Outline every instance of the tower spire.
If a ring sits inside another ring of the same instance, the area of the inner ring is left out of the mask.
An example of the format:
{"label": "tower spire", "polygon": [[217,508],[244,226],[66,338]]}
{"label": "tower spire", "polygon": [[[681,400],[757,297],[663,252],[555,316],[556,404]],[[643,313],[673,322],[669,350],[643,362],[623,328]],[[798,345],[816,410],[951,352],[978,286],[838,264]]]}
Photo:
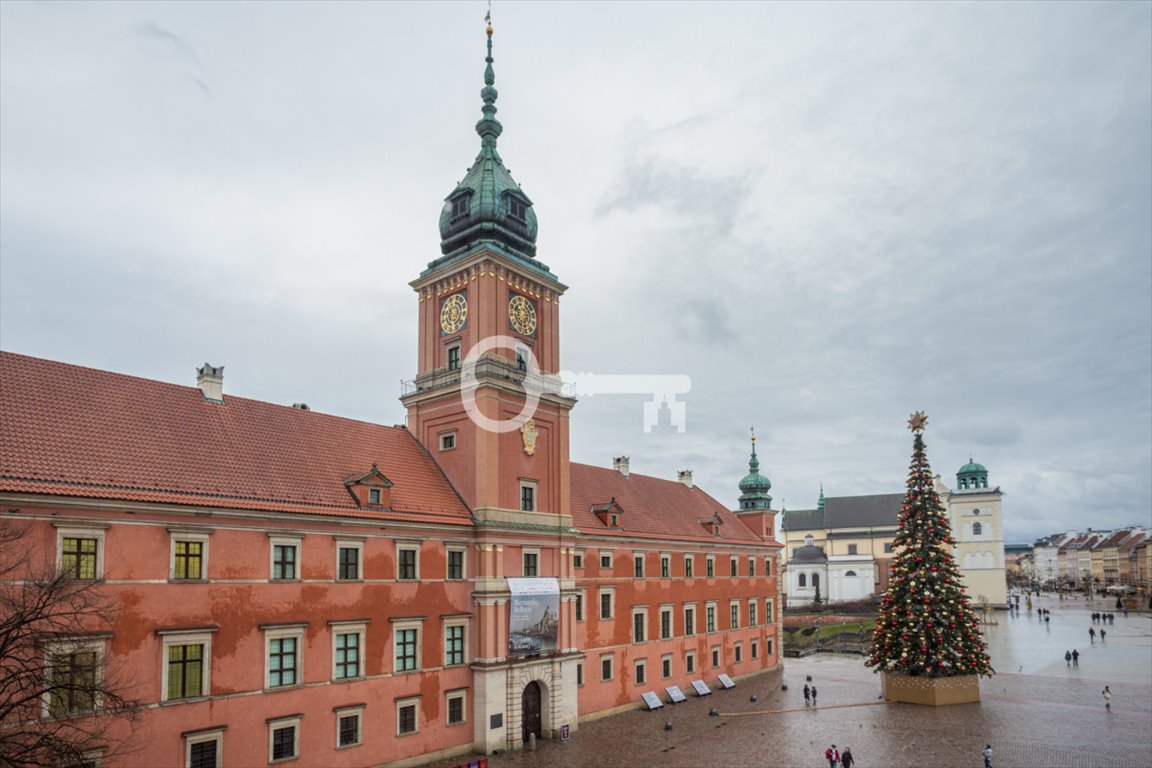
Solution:
{"label": "tower spire", "polygon": [[739,487],[741,491],[740,502],[740,509],[770,509],[772,497],[768,493],[771,487],[771,481],[759,471],[760,465],[756,451],[756,437],[754,427],[751,431],[751,454],[749,462],[749,474],[740,482]]}
{"label": "tower spire", "polygon": [[482,147],[481,158],[488,152],[495,153],[496,141],[502,131],[502,125],[495,117],[497,110],[495,103],[499,94],[494,85],[495,80],[493,64],[492,45],[493,27],[491,23],[491,15],[490,8],[485,18],[486,22],[487,49],[486,64],[484,79],[485,85],[481,92],[482,99],[484,103],[482,107],[483,117],[476,125],[476,130],[482,140]]}

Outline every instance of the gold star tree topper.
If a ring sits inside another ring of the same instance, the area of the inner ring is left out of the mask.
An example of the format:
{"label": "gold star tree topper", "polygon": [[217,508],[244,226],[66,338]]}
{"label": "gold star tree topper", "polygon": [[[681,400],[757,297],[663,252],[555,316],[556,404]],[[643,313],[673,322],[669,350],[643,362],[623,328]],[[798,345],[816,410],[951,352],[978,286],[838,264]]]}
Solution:
{"label": "gold star tree topper", "polygon": [[917,411],[911,415],[908,421],[908,428],[914,433],[923,432],[928,423],[928,419],[926,415],[923,411]]}

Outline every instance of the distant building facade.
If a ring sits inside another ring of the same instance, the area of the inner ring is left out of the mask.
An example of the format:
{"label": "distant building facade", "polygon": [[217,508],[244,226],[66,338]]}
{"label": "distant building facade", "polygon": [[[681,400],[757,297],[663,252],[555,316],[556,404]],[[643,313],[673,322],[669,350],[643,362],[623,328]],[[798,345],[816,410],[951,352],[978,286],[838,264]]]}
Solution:
{"label": "distant building facade", "polygon": [[[819,587],[821,599],[830,602],[852,601],[883,593],[887,589],[893,544],[898,528],[898,516],[905,494],[889,494],[848,497],[825,497],[823,487],[815,510],[786,510],[781,526],[785,547],[784,587],[789,605],[813,602]],[[957,472],[957,488],[949,489],[937,475],[935,488],[948,511],[953,534],[957,541],[954,556],[973,602],[999,608],[1007,605],[1006,571],[1000,487],[988,487],[988,469],[971,461]]]}

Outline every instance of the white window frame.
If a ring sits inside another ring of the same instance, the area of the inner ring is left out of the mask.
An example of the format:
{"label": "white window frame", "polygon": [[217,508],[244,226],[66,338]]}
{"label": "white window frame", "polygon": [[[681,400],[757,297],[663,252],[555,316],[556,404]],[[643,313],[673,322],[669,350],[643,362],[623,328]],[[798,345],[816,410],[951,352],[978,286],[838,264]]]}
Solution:
{"label": "white window frame", "polygon": [[[162,640],[161,675],[161,702],[183,702],[194,701],[211,695],[212,638],[215,629],[200,629],[187,631],[157,631]],[[202,657],[201,690],[198,695],[175,699],[169,699],[169,649],[174,646],[195,645],[203,645]]]}
{"label": "white window frame", "polygon": [[[410,674],[420,672],[423,668],[422,650],[423,640],[423,619],[418,618],[414,619],[392,619],[392,626],[392,669],[394,674]],[[415,666],[411,669],[399,670],[399,649],[397,644],[400,631],[416,629],[415,653],[416,651]]]}
{"label": "white window frame", "polygon": [[[335,748],[338,750],[350,749],[364,744],[364,728],[365,722],[364,717],[365,705],[356,705],[336,708],[334,709],[335,721]],[[342,718],[357,715],[358,719],[357,741],[347,744],[340,744],[340,722]]]}
{"label": "white window frame", "polygon": [[684,578],[696,578],[694,564],[695,558],[695,554],[686,554],[684,557]]}
{"label": "white window frame", "polygon": [[[447,727],[451,727],[461,725],[466,725],[468,722],[467,691],[466,687],[461,689],[452,690],[445,692],[445,699],[444,722]],[[461,720],[457,722],[453,722],[449,721],[450,706],[453,700],[461,700]]]}
{"label": "white window frame", "polygon": [[[332,638],[332,658],[331,681],[336,682],[342,682],[362,679],[366,673],[365,665],[366,661],[365,647],[366,639],[367,621],[330,621],[329,625]],[[339,635],[353,634],[358,635],[358,646],[357,675],[345,677],[337,677],[337,652],[338,648],[337,643]]]}
{"label": "white window frame", "polygon": [[[467,618],[454,617],[450,618],[445,617],[442,622],[443,656],[443,666],[447,668],[463,666],[470,663],[470,659],[468,651],[469,647],[469,633],[468,628],[469,622]],[[448,628],[462,628],[463,632],[462,641],[462,650],[463,658],[461,662],[450,664],[448,658]]]}
{"label": "white window frame", "polygon": [[[106,657],[106,637],[76,637],[74,638],[61,638],[47,643],[44,648],[44,669],[46,675],[51,675],[53,668],[52,658],[57,655],[90,652],[95,653],[95,682],[92,711],[75,712],[65,712],[61,719],[100,713],[103,704],[101,693]],[[42,697],[42,717],[51,719],[51,691],[46,691]],[[46,687],[55,687],[49,681],[45,680]]]}
{"label": "white window frame", "polygon": [[[597,612],[598,617],[602,620],[609,620],[614,619],[616,614],[615,606],[615,587],[601,587],[598,589]],[[601,608],[603,597],[606,593],[610,598],[609,609],[610,607],[610,615],[606,617],[604,616]]]}
{"label": "white window frame", "polygon": [[772,557],[764,557],[764,577],[770,577],[773,575],[772,570]]}
{"label": "white window frame", "polygon": [[696,652],[692,650],[684,652],[685,666],[685,674],[696,674],[698,669],[696,665]]}
{"label": "white window frame", "polygon": [[[448,581],[463,581],[467,579],[468,572],[467,569],[467,546],[452,545],[445,548],[445,579]],[[461,557],[461,574],[458,578],[450,576],[450,559],[451,553],[459,553]]]}
{"label": "white window frame", "polygon": [[771,625],[775,623],[774,618],[774,598],[765,598],[765,625]]}
{"label": "white window frame", "polygon": [[585,550],[581,549],[573,550],[573,569],[582,570],[585,568]]}
{"label": "white window frame", "polygon": [[[395,700],[395,732],[397,737],[411,736],[420,733],[420,706],[421,696],[413,696]],[[413,730],[408,732],[401,732],[401,711],[408,706],[413,707],[414,713]]]}
{"label": "white window frame", "polygon": [[716,578],[715,563],[715,556],[711,555],[706,555],[706,567],[705,578]]}
{"label": "white window frame", "polygon": [[[339,537],[336,541],[336,581],[341,582],[352,582],[363,581],[364,557],[364,542],[360,540],[340,539]],[[357,575],[351,579],[345,579],[340,577],[340,553],[341,549],[354,549],[358,551],[357,564]]]}
{"label": "white window frame", "polygon": [[582,662],[577,662],[576,667],[576,681],[578,687],[583,687],[586,682],[584,663]]}
{"label": "white window frame", "polygon": [[[541,552],[539,548],[535,547],[521,547],[521,572],[524,577],[540,577],[541,572]],[[535,569],[536,573],[532,576],[527,573],[527,561],[529,556],[534,556],[535,560]]]}
{"label": "white window frame", "polygon": [[750,658],[754,660],[758,659],[758,640],[753,638],[750,642]]}
{"label": "white window frame", "polygon": [[734,654],[734,663],[741,663],[743,660],[743,643],[739,641],[733,644]]}
{"label": "white window frame", "polygon": [[[300,726],[303,716],[298,715],[289,717],[267,720],[268,734],[268,764],[282,763],[298,759],[300,755],[300,745],[301,737]],[[273,759],[273,735],[275,731],[286,727],[292,727],[294,735],[293,756]]]}
{"label": "white window frame", "polygon": [[[684,636],[694,636],[698,634],[699,628],[697,605],[694,601],[690,603],[685,603],[683,607],[683,628]],[[688,611],[692,612],[692,625],[689,629],[688,615]]]}
{"label": "white window frame", "polygon": [[748,574],[747,574],[749,578],[755,578],[756,574],[755,569],[756,558],[750,554],[747,559],[748,570]]}
{"label": "white window frame", "polygon": [[[670,605],[662,605],[659,609],[659,618],[660,622],[659,633],[661,640],[669,639],[675,636],[674,616],[674,607]],[[668,616],[668,634],[664,635],[664,617]]]}
{"label": "white window frame", "polygon": [[[574,595],[574,611],[576,614],[576,623],[583,623],[587,620],[588,608],[586,598],[586,593],[584,589],[576,589]],[[577,604],[579,607],[579,611],[576,611]]]}
{"label": "white window frame", "polygon": [[[601,549],[599,552],[599,557],[600,569],[612,569],[614,562],[614,554],[613,550],[605,550]],[[605,566],[604,559],[608,557],[608,562]]]}
{"label": "white window frame", "polygon": [[[629,627],[630,631],[629,634],[633,643],[645,642],[649,641],[648,610],[646,606],[632,608],[631,614],[632,618]],[[637,616],[642,617],[642,624],[643,638],[637,639],[635,635],[636,619]]]}
{"label": "white window frame", "polygon": [[[304,637],[306,625],[302,624],[271,626],[263,628],[265,637],[264,648],[264,690],[270,690],[289,689],[299,687],[303,684],[304,662]],[[296,638],[296,651],[295,682],[288,685],[271,686],[271,642],[282,639]]]}
{"label": "white window frame", "polygon": [[721,646],[715,645],[710,647],[710,658],[712,662],[712,668],[715,669],[722,667],[722,657]]}
{"label": "white window frame", "polygon": [[717,601],[709,601],[705,604],[704,633],[707,634],[717,631],[718,623],[717,609],[718,605]]}
{"label": "white window frame", "polygon": [[[169,580],[179,583],[197,583],[208,580],[209,533],[204,532],[194,532],[170,530]],[[197,579],[177,578],[175,570],[176,552],[176,543],[189,543],[191,542],[202,544],[201,559],[201,576]]]}
{"label": "white window frame", "polygon": [[[539,482],[535,480],[530,480],[520,479],[518,485],[517,509],[522,512],[542,512],[539,493]],[[526,511],[523,507],[523,490],[526,488],[532,488],[532,509]]]}
{"label": "white window frame", "polygon": [[[103,578],[105,565],[105,529],[98,527],[69,526],[56,528],[56,573],[63,573],[63,538],[72,538],[95,539],[97,543],[96,548],[96,563],[94,581]],[[76,579],[88,581],[88,579]]]}
{"label": "white window frame", "polygon": [[441,452],[455,451],[458,445],[457,429],[450,429],[438,433],[438,445]]}
{"label": "white window frame", "polygon": [[[407,582],[420,580],[421,563],[420,550],[421,548],[419,542],[405,542],[397,541],[395,544],[396,562],[395,571],[395,577],[396,581],[403,581]],[[412,578],[401,578],[401,572],[400,553],[403,551],[411,551],[415,553],[415,572]]]}
{"label": "white window frame", "polygon": [[[670,679],[673,675],[673,655],[669,653],[670,654],[662,654],[661,659],[661,675],[662,679]],[[667,669],[667,674],[665,674],[665,669]]]}
{"label": "white window frame", "polygon": [[738,599],[732,599],[729,603],[729,617],[730,625],[729,629],[741,629],[740,600]]}
{"label": "white window frame", "polygon": [[192,761],[192,747],[197,744],[215,741],[216,747],[217,766],[223,766],[223,747],[225,726],[208,730],[195,732],[184,735],[185,749],[185,768],[190,768]]}
{"label": "white window frame", "polygon": [[[647,578],[646,567],[646,553],[641,551],[633,551],[633,559],[632,578]],[[637,570],[637,564],[639,567]]]}
{"label": "white window frame", "polygon": [[668,553],[660,553],[660,578],[671,578],[671,555]]}
{"label": "white window frame", "polygon": [[748,626],[753,627],[758,626],[759,622],[759,618],[757,608],[758,600],[755,598],[750,598],[747,600],[748,606]]}
{"label": "white window frame", "polygon": [[647,658],[642,658],[634,661],[634,676],[633,680],[635,685],[648,685],[647,664]]}
{"label": "white window frame", "polygon": [[[615,671],[614,654],[609,653],[607,654],[601,654],[599,658],[600,665],[600,673],[599,677],[601,682],[607,682],[615,679]],[[605,677],[603,673],[605,660],[609,662],[609,676]]]}
{"label": "white window frame", "polygon": [[[280,582],[293,582],[301,580],[302,562],[302,536],[296,536],[270,535],[268,555],[269,567],[269,581]],[[275,550],[277,546],[291,546],[295,548],[294,567],[294,575],[290,578],[275,578]]]}
{"label": "white window frame", "polygon": [[734,555],[730,557],[730,578],[739,578],[739,557]]}

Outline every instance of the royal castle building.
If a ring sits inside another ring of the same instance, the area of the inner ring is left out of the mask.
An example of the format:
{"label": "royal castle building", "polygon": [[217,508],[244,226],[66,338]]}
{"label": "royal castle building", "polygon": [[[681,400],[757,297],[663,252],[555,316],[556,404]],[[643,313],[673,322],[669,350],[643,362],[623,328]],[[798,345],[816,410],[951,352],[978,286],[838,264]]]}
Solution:
{"label": "royal castle building", "polygon": [[537,255],[534,203],[511,177],[496,148],[501,134],[489,27],[477,158],[440,210],[441,250],[414,279],[418,355],[414,376],[401,391],[406,426],[384,426],[236,396],[225,387],[223,367],[201,366],[193,387],[0,352],[0,511],[20,542],[0,551],[0,566],[94,582],[113,608],[107,615],[40,635],[36,645],[52,690],[23,708],[20,728],[64,720],[82,723],[103,705],[82,688],[95,677],[130,679],[141,709],[138,727],[116,719],[89,756],[94,766],[264,766],[289,761],[315,766],[409,765],[458,754],[520,748],[530,738],[576,737],[581,721],[638,706],[645,692],[668,700],[667,688],[716,687],[720,674],[737,680],[779,667],[776,517],[754,449],[738,503],[725,504],[695,485],[690,472],[665,479],[632,474],[625,456],[604,467],[571,462],[568,429],[577,402],[559,385],[561,302],[568,288]]}

